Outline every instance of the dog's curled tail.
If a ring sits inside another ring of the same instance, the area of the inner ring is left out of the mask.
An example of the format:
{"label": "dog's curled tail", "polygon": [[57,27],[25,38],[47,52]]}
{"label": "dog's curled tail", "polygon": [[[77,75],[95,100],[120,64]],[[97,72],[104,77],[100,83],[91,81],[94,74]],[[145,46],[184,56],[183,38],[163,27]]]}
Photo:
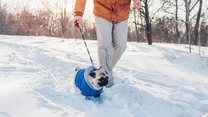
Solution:
{"label": "dog's curled tail", "polygon": [[80,67],[78,65],[75,69],[75,71],[79,71],[80,69]]}

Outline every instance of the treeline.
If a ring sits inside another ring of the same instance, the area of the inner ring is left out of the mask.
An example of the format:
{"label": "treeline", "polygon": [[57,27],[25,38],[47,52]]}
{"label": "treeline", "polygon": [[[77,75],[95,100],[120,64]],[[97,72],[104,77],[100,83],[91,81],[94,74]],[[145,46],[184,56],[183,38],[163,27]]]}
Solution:
{"label": "treeline", "polygon": [[[1,10],[0,25],[0,34],[9,35],[15,35],[34,36],[48,36],[53,37],[72,38],[80,38],[79,32],[78,32],[77,28],[75,28],[73,23],[69,21],[71,16],[62,17],[64,15],[59,13],[55,14],[50,10],[41,10],[34,14],[27,9],[25,7],[22,11],[16,14],[12,13],[8,13],[6,9]],[[85,32],[85,37],[89,39],[94,39],[91,37],[95,37],[95,32],[94,28],[95,27],[89,26],[93,24],[86,22],[84,22]]]}
{"label": "treeline", "polygon": [[[206,46],[208,46],[208,41],[207,33],[208,35],[207,20],[208,16],[207,12],[208,10],[208,6],[206,5],[208,2],[205,0],[142,0],[143,2],[142,8],[138,10],[132,9],[131,14],[132,12],[132,19],[131,17],[132,26],[134,26],[134,28],[136,40],[147,40],[148,44],[151,45],[153,41],[154,42],[162,42],[184,44],[189,44],[189,51],[191,54],[191,45]],[[145,33],[145,36],[141,34],[141,33]]]}
{"label": "treeline", "polygon": [[[154,22],[153,21],[151,26],[152,32],[152,40],[153,42],[162,43],[173,43],[188,44],[188,41],[186,37],[185,26],[182,22],[180,25],[180,30],[179,28],[180,34],[180,42],[178,42],[178,36],[175,29],[175,21],[174,17],[166,17],[164,16],[160,18],[156,18]],[[200,45],[203,46],[208,46],[208,25],[206,19],[204,19],[200,22],[199,35]],[[145,27],[139,27],[137,30],[138,34],[138,38],[136,35],[136,31],[129,28],[129,41],[143,42],[147,42],[146,35]],[[191,24],[190,32],[191,38],[191,44],[194,45],[194,28]]]}
{"label": "treeline", "polygon": [[[198,34],[197,44],[196,41],[196,24],[194,18],[197,20],[197,12],[195,16],[192,20],[189,20],[189,24],[187,26],[187,21],[176,17],[176,13],[172,13],[175,15],[165,15],[158,17],[156,14],[162,10],[167,12],[166,4],[168,0],[164,0],[162,6],[155,11],[155,13],[149,13],[149,9],[151,4],[146,0],[143,8],[137,11],[132,9],[129,21],[129,26],[128,41],[141,42],[146,42],[151,45],[153,41],[154,42],[175,43],[198,45],[199,44],[202,46],[208,46],[208,27],[207,20],[205,15],[200,15],[201,19],[199,22],[197,30]],[[60,8],[59,12],[55,12],[48,8],[42,9],[33,13],[25,7],[21,11],[16,13],[12,12],[8,12],[7,5],[0,4],[0,34],[11,35],[39,36],[45,36],[67,38],[82,38],[79,31],[70,20],[73,14],[69,11],[67,11],[67,7],[65,2],[64,7]],[[96,34],[95,27],[94,23],[86,19],[83,24],[84,35],[86,39],[96,39]],[[190,36],[187,39],[187,34]]]}

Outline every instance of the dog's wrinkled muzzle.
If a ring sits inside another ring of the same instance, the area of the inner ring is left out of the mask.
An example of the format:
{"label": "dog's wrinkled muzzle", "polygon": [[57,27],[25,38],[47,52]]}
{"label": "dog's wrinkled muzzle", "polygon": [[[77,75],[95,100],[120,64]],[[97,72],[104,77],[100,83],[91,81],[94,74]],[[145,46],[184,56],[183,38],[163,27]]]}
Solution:
{"label": "dog's wrinkled muzzle", "polygon": [[105,80],[108,80],[108,77],[103,77],[98,80],[101,82]]}
{"label": "dog's wrinkled muzzle", "polygon": [[99,81],[98,84],[100,86],[104,86],[108,84],[108,77],[103,77],[98,80]]}

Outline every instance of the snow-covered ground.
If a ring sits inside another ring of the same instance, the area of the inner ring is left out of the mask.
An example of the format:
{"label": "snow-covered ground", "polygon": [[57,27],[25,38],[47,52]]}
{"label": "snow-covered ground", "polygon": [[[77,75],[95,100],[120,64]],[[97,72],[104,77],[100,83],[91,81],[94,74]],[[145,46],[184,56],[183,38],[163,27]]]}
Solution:
{"label": "snow-covered ground", "polygon": [[[115,84],[112,88],[105,88],[100,98],[87,101],[83,95],[75,94],[72,88],[72,83],[74,76],[74,70],[75,66],[88,67],[91,65],[83,40],[76,40],[72,39],[66,40],[55,38],[44,37],[10,36],[0,35],[0,117],[208,117],[208,48],[202,48],[201,56],[198,55],[199,51],[198,47],[192,47],[193,54],[188,53],[188,45],[164,44],[159,44],[155,43],[151,46],[144,43],[128,43],[128,48],[117,65],[114,70]],[[97,51],[97,41],[86,41],[96,66],[98,66]]]}

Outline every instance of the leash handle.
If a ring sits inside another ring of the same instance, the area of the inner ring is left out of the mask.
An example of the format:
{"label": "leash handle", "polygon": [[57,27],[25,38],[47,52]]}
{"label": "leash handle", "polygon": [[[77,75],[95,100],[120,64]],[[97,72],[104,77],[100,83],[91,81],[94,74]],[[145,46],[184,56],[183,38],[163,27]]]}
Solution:
{"label": "leash handle", "polygon": [[79,25],[78,21],[75,21],[74,23],[77,28],[79,28],[80,32],[81,32],[82,38],[84,41],[84,43],[88,53],[92,66],[94,67],[94,63],[91,56],[86,42],[84,37],[83,32],[80,26]]}

